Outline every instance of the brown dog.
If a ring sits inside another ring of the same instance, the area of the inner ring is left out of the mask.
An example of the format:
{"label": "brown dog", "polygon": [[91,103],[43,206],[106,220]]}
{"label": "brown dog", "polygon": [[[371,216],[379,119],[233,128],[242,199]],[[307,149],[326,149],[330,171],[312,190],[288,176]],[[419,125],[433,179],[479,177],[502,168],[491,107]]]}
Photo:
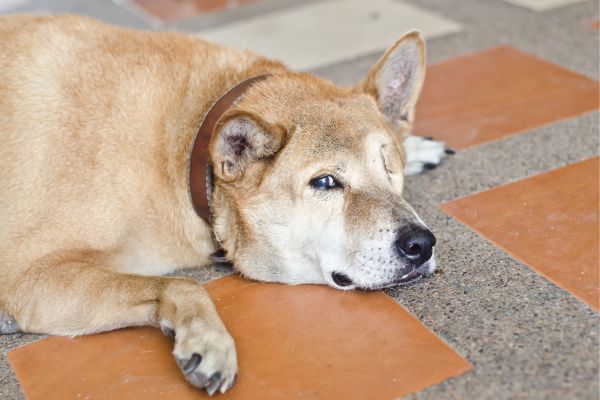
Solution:
{"label": "brown dog", "polygon": [[[291,283],[322,283],[341,289],[371,289],[413,282],[434,271],[434,237],[402,198],[403,172],[418,173],[426,163],[438,164],[445,153],[441,143],[408,136],[424,75],[424,44],[418,33],[409,33],[392,46],[358,87],[343,89],[310,75],[291,72],[280,64],[250,53],[220,47],[178,33],[145,33],[110,27],[82,17],[0,17],[0,332],[24,331],[73,336],[137,325],[153,325],[175,335],[174,355],[189,382],[212,393],[232,387],[237,370],[236,347],[202,286],[193,280],[158,276],[183,267],[210,264],[210,255],[221,245],[228,258],[243,275],[253,279]],[[209,182],[212,223],[203,220],[202,187],[206,163],[213,167]],[[212,104],[233,87],[232,97],[216,108]],[[195,135],[204,120],[210,136]],[[198,161],[190,156],[194,147],[200,153]]]}

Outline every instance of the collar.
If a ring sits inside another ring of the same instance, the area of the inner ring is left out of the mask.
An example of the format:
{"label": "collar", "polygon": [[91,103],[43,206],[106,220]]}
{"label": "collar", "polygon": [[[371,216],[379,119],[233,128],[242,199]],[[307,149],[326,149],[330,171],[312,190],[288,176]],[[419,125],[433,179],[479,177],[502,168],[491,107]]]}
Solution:
{"label": "collar", "polygon": [[260,75],[245,80],[233,87],[216,101],[209,109],[204,118],[196,134],[191,151],[189,166],[189,187],[192,203],[197,215],[208,222],[210,222],[210,198],[212,187],[212,170],[209,158],[209,146],[215,127],[224,113],[241,97],[243,93],[255,83],[265,79],[271,75]]}

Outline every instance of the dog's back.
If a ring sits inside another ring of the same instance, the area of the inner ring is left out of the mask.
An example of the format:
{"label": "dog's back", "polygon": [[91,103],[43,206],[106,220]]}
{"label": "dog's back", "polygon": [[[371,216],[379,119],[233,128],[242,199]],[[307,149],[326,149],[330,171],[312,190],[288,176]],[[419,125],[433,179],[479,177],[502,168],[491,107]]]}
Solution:
{"label": "dog's back", "polygon": [[[165,131],[183,131],[169,126],[171,121],[196,122],[180,117],[190,111],[178,108],[184,106],[193,71],[191,53],[197,58],[208,44],[172,33],[150,34],[109,27],[92,20],[75,17],[23,17],[0,18],[0,175],[0,250],[16,269],[15,260],[20,259],[25,264],[56,249],[92,248],[118,255],[119,247],[127,247],[126,241],[136,241],[138,246],[147,238],[141,237],[147,229],[172,231],[182,229],[165,216],[174,213],[179,201],[169,189],[175,185],[164,182],[177,178],[171,169],[185,170],[184,165],[173,165],[177,143],[171,142]],[[181,232],[173,232],[172,236],[181,239]],[[141,232],[131,230],[146,224]]]}

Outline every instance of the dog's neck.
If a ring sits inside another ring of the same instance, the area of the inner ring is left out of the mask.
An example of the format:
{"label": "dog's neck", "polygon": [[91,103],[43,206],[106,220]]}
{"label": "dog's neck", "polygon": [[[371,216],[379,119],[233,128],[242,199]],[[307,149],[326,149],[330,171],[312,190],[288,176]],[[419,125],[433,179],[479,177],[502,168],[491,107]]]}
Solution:
{"label": "dog's neck", "polygon": [[223,115],[243,94],[243,93],[255,83],[267,78],[270,75],[260,75],[252,77],[241,82],[234,86],[223,95],[210,107],[203,120],[198,130],[194,139],[190,155],[189,166],[189,190],[193,206],[196,212],[201,218],[210,223],[210,200],[212,188],[212,169],[209,157],[209,146],[216,126]]}

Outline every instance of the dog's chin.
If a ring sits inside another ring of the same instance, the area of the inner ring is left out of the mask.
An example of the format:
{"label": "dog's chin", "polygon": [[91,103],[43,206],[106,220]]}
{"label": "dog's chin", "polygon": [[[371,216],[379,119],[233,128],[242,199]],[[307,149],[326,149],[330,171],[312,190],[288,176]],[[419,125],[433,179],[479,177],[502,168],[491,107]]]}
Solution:
{"label": "dog's chin", "polygon": [[362,289],[363,290],[379,290],[394,287],[403,287],[412,285],[420,281],[433,274],[436,267],[435,259],[433,257],[416,269],[397,277],[387,282],[382,283],[362,284],[357,284],[349,277],[345,273],[335,272],[331,273],[332,282],[329,284],[337,289],[342,290]]}

